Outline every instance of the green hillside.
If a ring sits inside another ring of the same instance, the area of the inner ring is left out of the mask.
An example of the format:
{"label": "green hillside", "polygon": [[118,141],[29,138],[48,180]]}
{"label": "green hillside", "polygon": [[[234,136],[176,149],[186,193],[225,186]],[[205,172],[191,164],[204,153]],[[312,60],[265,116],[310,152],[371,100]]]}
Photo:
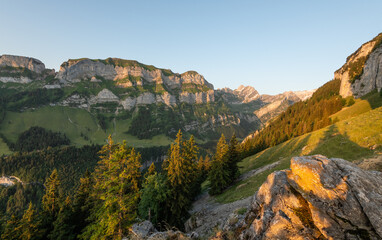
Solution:
{"label": "green hillside", "polygon": [[[0,127],[0,133],[7,138],[10,142],[14,143],[22,132],[26,131],[32,126],[39,126],[52,131],[65,133],[71,141],[73,145],[80,146],[88,144],[104,144],[108,135],[112,134],[115,140],[119,142],[123,140],[128,141],[130,145],[137,147],[162,146],[169,145],[171,141],[169,137],[162,135],[157,135],[150,139],[141,139],[125,133],[130,126],[130,120],[117,119],[106,124],[107,127],[105,131],[101,129],[95,116],[87,111],[82,109],[56,106],[46,106],[35,110],[29,110],[22,112],[12,112],[8,111]],[[0,143],[0,154],[9,153],[9,149],[4,144],[2,140]]]}
{"label": "green hillside", "polygon": [[382,97],[377,93],[373,92],[363,99],[356,100],[356,103],[350,107],[343,109],[331,117],[337,117],[340,121],[324,128],[292,139],[246,158],[239,163],[242,174],[278,161],[281,162],[277,166],[261,173],[238,182],[223,193],[216,197],[217,201],[224,203],[231,202],[253,195],[256,190],[265,180],[268,175],[274,171],[288,168],[290,164],[290,159],[294,156],[321,154],[330,157],[336,157],[345,159],[351,161],[358,160],[382,154],[382,107],[377,107],[382,105]]}

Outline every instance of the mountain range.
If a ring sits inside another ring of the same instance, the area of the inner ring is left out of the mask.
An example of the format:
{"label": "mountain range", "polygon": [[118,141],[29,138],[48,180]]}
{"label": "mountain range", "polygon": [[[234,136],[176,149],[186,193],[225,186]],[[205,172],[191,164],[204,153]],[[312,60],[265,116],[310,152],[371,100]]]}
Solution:
{"label": "mountain range", "polygon": [[[227,88],[217,89],[200,74],[194,71],[190,71],[180,74],[167,69],[162,69],[135,61],[116,58],[100,59],[71,59],[61,64],[59,72],[52,69],[46,69],[44,64],[38,59],[20,56],[2,55],[0,59],[0,88],[4,111],[0,129],[4,142],[15,142],[16,138],[6,139],[10,135],[17,136],[35,125],[51,130],[65,133],[74,145],[79,145],[96,143],[102,144],[109,133],[118,139],[130,139],[135,146],[157,145],[154,140],[144,144],[139,140],[158,138],[165,139],[161,144],[169,143],[179,129],[188,134],[193,134],[202,142],[215,140],[223,133],[229,136],[235,132],[241,139],[251,132],[258,130],[270,120],[295,102],[305,100],[313,94],[314,90],[306,91],[287,92],[276,95],[260,95],[256,89],[250,86],[240,86],[234,90]],[[55,118],[63,124],[59,126],[40,119],[48,119],[50,113],[59,111]],[[20,119],[30,114],[30,123],[21,123],[13,117]],[[16,95],[23,95],[23,99],[18,99]],[[75,116],[70,116],[73,111]]]}

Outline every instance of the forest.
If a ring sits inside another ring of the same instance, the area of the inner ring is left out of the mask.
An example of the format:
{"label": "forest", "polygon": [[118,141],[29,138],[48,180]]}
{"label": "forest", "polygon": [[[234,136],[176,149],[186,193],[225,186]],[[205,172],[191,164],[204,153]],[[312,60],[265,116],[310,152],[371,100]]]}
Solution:
{"label": "forest", "polygon": [[[146,171],[142,171],[141,154],[135,149],[125,143],[115,143],[109,136],[108,143],[101,148],[94,145],[68,151],[71,147],[51,148],[44,151],[35,151],[31,153],[22,153],[16,154],[12,157],[4,157],[0,159],[1,172],[11,172],[25,176],[22,181],[10,187],[0,187],[1,233],[1,239],[120,239],[124,236],[128,236],[130,227],[136,222],[145,219],[150,220],[159,229],[166,229],[171,226],[182,230],[184,223],[189,216],[188,212],[194,198],[201,192],[201,183],[207,179],[211,182],[209,191],[212,195],[220,193],[233,182],[239,174],[237,163],[239,159],[239,143],[234,135],[227,144],[224,134],[222,135],[216,147],[216,152],[212,158],[208,156],[202,157],[193,136],[185,140],[180,129],[174,141],[168,150],[168,156],[161,166],[162,170],[156,168],[153,163]],[[17,173],[20,165],[30,163],[39,158],[32,155],[44,154],[44,162],[35,163],[35,169],[24,169],[27,174]],[[51,151],[61,151],[62,161],[67,163],[59,168],[51,168],[59,166],[54,158],[49,160],[49,156],[58,156]],[[73,158],[77,160],[82,156],[82,165],[68,164]],[[89,166],[88,161],[94,164],[93,171]],[[50,172],[43,181],[44,172]]]}

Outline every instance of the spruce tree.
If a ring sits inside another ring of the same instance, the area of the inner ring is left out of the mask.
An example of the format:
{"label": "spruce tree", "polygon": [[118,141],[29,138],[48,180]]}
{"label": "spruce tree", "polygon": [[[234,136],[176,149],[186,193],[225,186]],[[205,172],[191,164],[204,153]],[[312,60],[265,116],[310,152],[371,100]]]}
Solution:
{"label": "spruce tree", "polygon": [[46,180],[45,185],[44,183],[45,189],[45,193],[42,199],[42,206],[43,210],[41,214],[42,216],[42,225],[41,227],[44,232],[43,238],[48,238],[48,236],[53,229],[53,223],[57,217],[60,207],[61,196],[60,195],[60,182],[57,170],[55,168],[51,174]]}
{"label": "spruce tree", "polygon": [[35,208],[32,203],[29,203],[28,209],[25,211],[23,216],[19,224],[20,235],[20,239],[25,240],[41,239],[42,235],[42,234],[39,217]]}
{"label": "spruce tree", "polygon": [[228,147],[224,135],[222,134],[217,144],[216,152],[211,163],[211,168],[209,172],[208,178],[210,182],[210,188],[209,192],[211,195],[215,195],[220,193],[229,185],[230,181],[230,173],[228,169],[227,159]]}
{"label": "spruce tree", "polygon": [[188,209],[190,208],[195,186],[196,176],[197,176],[195,172],[197,168],[196,161],[198,149],[192,136],[189,141],[183,142],[182,133],[179,129],[175,142],[171,146],[169,152],[169,158],[164,162],[163,167],[167,175],[167,181],[169,189],[169,193],[167,222],[172,225],[183,229],[183,222],[188,218]]}
{"label": "spruce tree", "polygon": [[69,195],[61,205],[59,212],[56,219],[53,224],[53,228],[52,232],[48,235],[49,239],[60,240],[71,240],[76,239],[76,234],[74,231],[75,227],[74,224],[74,220],[76,217],[73,212],[72,205]]}
{"label": "spruce tree", "polygon": [[205,156],[204,161],[204,169],[206,173],[208,173],[211,167],[211,160],[209,156],[207,156],[209,155]]}
{"label": "spruce tree", "polygon": [[156,172],[155,164],[153,163],[151,163],[151,164],[147,171],[145,175],[145,179],[147,179],[147,177],[155,174]]}
{"label": "spruce tree", "polygon": [[90,217],[90,212],[94,205],[95,201],[92,195],[93,187],[94,183],[93,179],[88,171],[86,171],[83,178],[80,179],[80,185],[75,194],[73,202],[73,214],[75,217],[73,220],[75,228],[74,230],[75,236],[79,235],[89,222],[88,218]]}
{"label": "spruce tree", "polygon": [[139,195],[140,163],[141,156],[134,149],[127,147],[125,142],[115,145],[110,135],[107,143],[101,150],[101,159],[94,173],[95,183],[93,196],[96,202],[90,216],[91,222],[84,230],[80,237],[83,239],[121,239],[124,235],[128,234],[128,230],[135,220],[137,215],[137,211]]}
{"label": "spruce tree", "polygon": [[192,200],[196,195],[200,193],[200,184],[201,186],[200,177],[201,173],[198,168],[198,162],[197,164],[198,158],[199,149],[198,146],[197,146],[193,135],[191,135],[189,139],[183,142],[182,154],[184,161],[185,167],[190,170],[188,170],[188,176],[187,176],[190,180],[191,184],[190,185],[190,189],[189,198]]}
{"label": "spruce tree", "polygon": [[47,179],[44,185],[45,187],[45,194],[42,199],[42,203],[43,209],[46,213],[47,212],[53,216],[56,216],[59,210],[60,192],[60,188],[59,190],[60,185],[60,181],[58,175],[58,173],[56,169],[54,169],[51,174]]}
{"label": "spruce tree", "polygon": [[240,173],[239,174],[239,169],[237,165],[238,161],[240,160],[239,157],[239,147],[237,139],[235,134],[234,133],[232,137],[230,140],[228,148],[227,159],[227,165],[229,173],[229,182],[232,183],[233,183]]}

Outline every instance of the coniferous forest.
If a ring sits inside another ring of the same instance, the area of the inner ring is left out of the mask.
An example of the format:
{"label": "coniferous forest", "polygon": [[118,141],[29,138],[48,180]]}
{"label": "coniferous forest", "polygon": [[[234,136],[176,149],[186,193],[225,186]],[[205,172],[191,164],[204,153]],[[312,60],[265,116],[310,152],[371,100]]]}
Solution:
{"label": "coniferous forest", "polygon": [[[227,144],[223,134],[216,147],[216,152],[212,159],[207,155],[202,156],[193,136],[188,139],[184,139],[180,130],[168,150],[168,157],[158,169],[153,162],[147,170],[142,168],[142,156],[137,150],[124,143],[115,143],[111,137],[103,147],[95,146],[50,148],[40,151],[26,152],[0,158],[1,172],[13,172],[26,177],[12,187],[1,187],[0,198],[1,224],[1,239],[121,239],[129,234],[130,228],[136,221],[149,220],[159,229],[165,230],[171,227],[183,230],[193,200],[201,192],[201,183],[208,179],[211,183],[210,194],[218,194],[231,184],[238,175],[239,145],[234,135]],[[30,176],[18,171],[26,171],[22,165],[35,165],[34,169],[28,169]],[[39,179],[33,182],[29,179]],[[11,164],[16,162],[20,165]]]}

